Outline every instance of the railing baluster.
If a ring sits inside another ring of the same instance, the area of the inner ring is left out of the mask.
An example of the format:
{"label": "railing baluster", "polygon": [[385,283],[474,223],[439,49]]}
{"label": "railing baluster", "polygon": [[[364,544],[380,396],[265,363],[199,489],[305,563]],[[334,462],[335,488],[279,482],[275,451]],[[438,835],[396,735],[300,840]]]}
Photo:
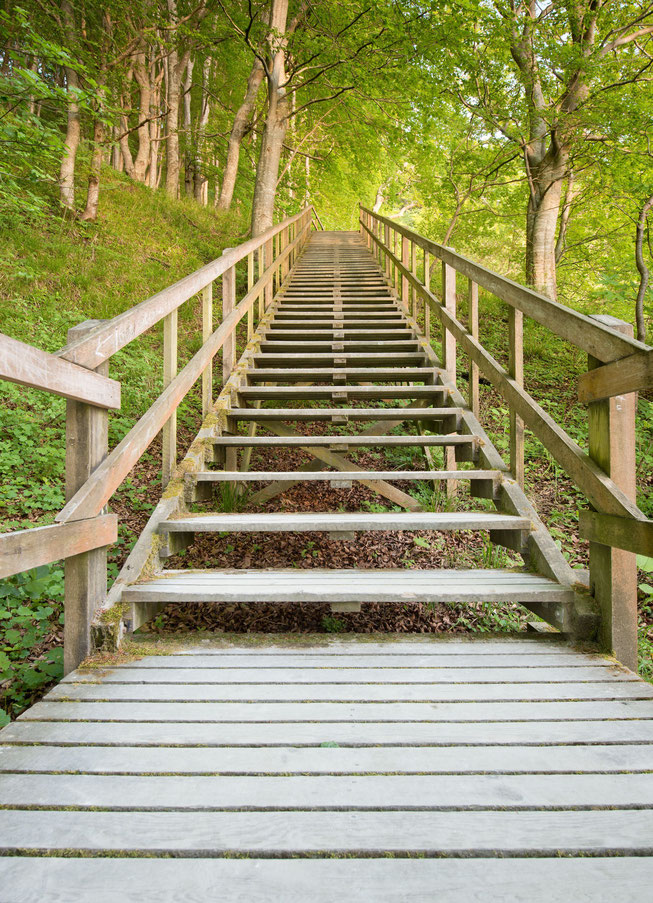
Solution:
{"label": "railing baluster", "polygon": [[[455,317],[456,313],[456,272],[454,268],[443,262],[442,267],[442,298],[445,309]],[[457,344],[454,335],[443,326],[442,350],[443,354],[443,364],[450,382],[456,385],[456,358]],[[451,445],[444,449],[444,469],[453,470],[457,469],[455,454],[455,450]],[[446,493],[450,496],[455,495],[457,491],[457,482],[453,480],[447,480],[445,486]]]}
{"label": "railing baluster", "polygon": [[[267,310],[272,301],[274,294],[273,280],[271,278],[264,289],[264,310]],[[272,264],[274,258],[273,245],[273,239],[269,239],[265,244],[265,270]]]}
{"label": "railing baluster", "polygon": [[[254,284],[254,256],[253,252],[250,252],[247,257],[247,283],[248,293]],[[253,335],[254,327],[254,305],[252,304],[247,313],[247,340],[250,341]]]}
{"label": "railing baluster", "polygon": [[[389,252],[390,248],[390,228],[388,224],[384,224],[384,245],[388,252]],[[386,276],[390,280],[391,272],[391,263],[389,253],[386,252],[385,257],[384,265]]]}
{"label": "railing baluster", "polygon": [[[236,278],[235,267],[231,266],[222,276],[222,317],[223,322],[233,310],[235,306],[236,292]],[[223,348],[223,383],[226,383],[230,376],[234,367],[236,348],[236,330],[234,329],[228,339],[226,339]],[[225,252],[231,249],[225,249]]]}
{"label": "railing baluster", "polygon": [[[409,284],[408,280],[402,273],[400,281],[401,287],[401,295],[400,293],[401,303],[409,314]],[[404,267],[408,269],[410,266],[410,244],[408,239],[402,235],[401,238],[401,261]]]}
{"label": "railing baluster", "polygon": [[[424,331],[426,339],[430,341],[431,327],[431,310],[425,298],[423,305],[424,313]],[[431,279],[430,266],[430,256],[428,251],[424,250],[424,284],[428,291],[430,291],[430,283]]]}
{"label": "railing baluster", "polygon": [[[600,637],[603,648],[612,652],[621,663],[636,672],[638,664],[637,645],[637,574],[635,553],[590,541],[589,554],[590,587],[600,607],[601,617]],[[635,423],[637,404],[637,392],[589,403],[588,408],[589,436],[589,455],[633,502],[636,498]],[[599,315],[591,318],[630,338],[633,336],[633,325],[608,315]],[[595,357],[588,356],[588,369],[593,369],[603,363]]]}
{"label": "railing baluster", "polygon": [[[65,613],[64,636],[64,674],[70,674],[91,651],[90,624],[96,610],[101,604],[107,592],[107,547],[103,547],[66,558],[64,566],[64,601]],[[79,401],[66,400],[66,501],[70,500],[108,454],[108,410]],[[100,324],[102,320],[89,320],[68,330],[67,338],[70,343],[81,338]],[[109,360],[96,367],[96,372],[104,376],[109,376]]]}
{"label": "railing baluster", "polygon": [[[163,382],[164,389],[169,385],[177,374],[178,362],[178,311],[176,308],[164,318],[164,339]],[[176,409],[164,425],[162,432],[162,481],[164,488],[168,483],[176,466],[177,448],[177,414]]]}
{"label": "railing baluster", "polygon": [[[202,290],[202,312],[203,334],[203,344],[209,339],[213,332],[213,283],[211,283]],[[212,408],[213,400],[213,368],[212,363],[204,370],[202,377],[202,406],[203,416],[206,416]]]}
{"label": "railing baluster", "polygon": [[[509,307],[509,346],[508,369],[509,375],[522,387],[524,377],[523,362],[523,313],[515,308]],[[523,420],[511,408],[510,415],[510,466],[512,474],[520,486],[524,487],[524,427]]]}
{"label": "railing baluster", "polygon": [[[417,275],[416,254],[416,244],[412,241],[410,242],[411,256],[411,273],[415,276]],[[411,309],[413,318],[417,319],[417,293],[414,287],[411,284]]]}
{"label": "railing baluster", "polygon": [[[468,279],[468,309],[469,329],[473,338],[479,340],[478,296],[478,286],[473,280]],[[480,414],[479,381],[479,369],[477,364],[470,357],[469,391],[469,404],[474,415],[478,418]]]}
{"label": "railing baluster", "polygon": [[[257,250],[257,269],[258,279],[260,279],[265,269],[265,248],[260,246]],[[261,291],[258,297],[258,320],[260,321],[264,313],[264,290]]]}

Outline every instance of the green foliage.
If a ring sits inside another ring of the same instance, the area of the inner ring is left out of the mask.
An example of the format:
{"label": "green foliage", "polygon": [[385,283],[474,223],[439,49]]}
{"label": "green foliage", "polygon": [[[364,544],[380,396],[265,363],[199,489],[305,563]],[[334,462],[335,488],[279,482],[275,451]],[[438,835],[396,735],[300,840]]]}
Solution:
{"label": "green foliage", "polygon": [[57,567],[51,566],[38,568],[0,581],[0,617],[2,641],[0,647],[0,683],[2,690],[0,709],[0,725],[19,714],[44,687],[63,676],[63,651],[59,646],[41,654],[39,647],[47,645],[49,638],[63,622],[63,571]]}
{"label": "green foliage", "polygon": [[332,615],[323,615],[321,622],[322,626],[325,632],[330,633],[340,633],[346,630],[346,623],[340,619]]}

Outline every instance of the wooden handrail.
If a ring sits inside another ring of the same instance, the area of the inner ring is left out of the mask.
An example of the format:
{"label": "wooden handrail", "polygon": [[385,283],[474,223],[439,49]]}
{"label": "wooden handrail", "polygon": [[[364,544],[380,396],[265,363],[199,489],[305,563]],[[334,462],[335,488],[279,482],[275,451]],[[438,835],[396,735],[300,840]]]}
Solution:
{"label": "wooden handrail", "polygon": [[[361,211],[397,232],[487,290],[505,302],[546,327],[553,333],[597,358],[606,362],[626,357],[636,352],[648,350],[648,346],[638,341],[616,333],[608,327],[594,321],[590,318],[490,270],[447,247],[438,244],[398,223],[361,206]],[[360,224],[378,241],[361,216]]]}
{"label": "wooden handrail", "polygon": [[646,520],[645,516],[564,430],[557,424],[516,380],[510,378],[502,366],[466,328],[460,321],[456,319],[401,261],[362,223],[363,227],[389,258],[402,276],[419,294],[439,317],[442,323],[462,345],[464,352],[476,363],[483,374],[514,409],[592,503],[607,513],[631,517],[638,520]]}
{"label": "wooden handrail", "polygon": [[579,379],[578,390],[579,401],[587,403],[632,392],[653,388],[653,347],[630,356],[604,365],[581,375]]}
{"label": "wooden handrail", "polygon": [[60,350],[57,356],[90,369],[94,369],[136,338],[202,290],[240,261],[246,258],[249,253],[262,247],[280,232],[300,219],[313,209],[309,206],[297,214],[270,228],[260,235],[232,249],[218,258],[156,294],[99,326],[86,336]]}
{"label": "wooden handrail", "polygon": [[271,280],[281,265],[302,241],[311,226],[310,220],[296,237],[268,267],[242,300],[173,380],[124,438],[97,468],[56,517],[57,521],[62,523],[92,517],[97,515],[137,462],[183,399],[246,314]]}
{"label": "wooden handrail", "polygon": [[40,349],[0,333],[0,379],[43,390],[56,395],[107,409],[120,409],[120,383]]}

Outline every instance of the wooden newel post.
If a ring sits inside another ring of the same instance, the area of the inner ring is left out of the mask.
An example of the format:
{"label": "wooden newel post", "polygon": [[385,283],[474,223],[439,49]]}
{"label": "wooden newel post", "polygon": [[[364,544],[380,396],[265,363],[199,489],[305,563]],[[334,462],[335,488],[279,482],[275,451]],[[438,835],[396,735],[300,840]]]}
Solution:
{"label": "wooden newel post", "polygon": [[[401,292],[400,299],[408,314],[410,314],[409,305],[409,281],[402,272],[400,281],[401,287]],[[401,260],[403,267],[410,270],[410,242],[403,234],[401,237]]]}
{"label": "wooden newel post", "polygon": [[[222,316],[223,322],[231,313],[235,309],[236,286],[236,276],[235,267],[233,266],[224,272],[222,279]],[[225,341],[223,347],[223,384],[227,382],[232,372],[235,363],[236,343],[236,334],[235,327],[231,334]],[[228,248],[223,251],[223,255],[232,249],[231,248]]]}
{"label": "wooden newel post", "polygon": [[[614,653],[618,660],[633,671],[637,671],[637,575],[636,554],[590,541],[590,584],[601,611],[600,641],[603,648]],[[588,404],[589,432],[589,455],[631,500],[636,501],[635,426],[637,394],[631,393]],[[633,336],[633,325],[608,315],[597,315],[592,318],[629,337]],[[589,355],[588,362],[589,370],[599,366],[602,362]]]}
{"label": "wooden newel post", "polygon": [[[203,334],[203,343],[206,343],[213,333],[213,283],[211,283],[202,290],[202,312]],[[202,406],[203,416],[206,416],[212,408],[213,400],[213,363],[211,362],[206,368],[202,375]]]}
{"label": "wooden newel post", "polygon": [[[178,312],[176,308],[164,318],[164,344],[163,383],[165,389],[177,375],[178,363]],[[164,425],[162,432],[162,481],[164,488],[168,483],[176,466],[177,452],[177,413],[175,409]]]}
{"label": "wooden newel post", "polygon": [[[64,635],[64,674],[70,674],[91,651],[90,625],[96,610],[101,604],[107,592],[107,548],[104,547],[67,558],[64,567],[65,584],[64,605],[65,616]],[[66,404],[66,501],[70,500],[108,454],[108,410],[80,402],[68,400]],[[68,342],[76,342],[104,320],[90,320],[68,330]],[[107,361],[96,368],[96,372],[108,377],[109,365]]]}

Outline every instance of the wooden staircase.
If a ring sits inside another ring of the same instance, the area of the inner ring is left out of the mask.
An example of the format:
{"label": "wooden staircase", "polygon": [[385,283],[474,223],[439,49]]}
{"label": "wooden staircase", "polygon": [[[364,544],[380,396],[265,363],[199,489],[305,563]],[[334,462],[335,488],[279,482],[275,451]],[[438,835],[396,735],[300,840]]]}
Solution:
{"label": "wooden staircase", "polygon": [[[478,421],[439,362],[414,317],[405,309],[358,232],[314,233],[245,350],[236,378],[228,381],[216,407],[224,415],[219,423],[205,424],[206,465],[186,475],[186,494],[178,506],[160,505],[145,536],[157,553],[140,557],[147,564],[121,590],[121,601],[133,604],[130,624],[134,629],[166,603],[330,603],[336,611],[357,611],[366,603],[464,603],[484,601],[522,603],[564,631],[577,627],[577,575],[570,569]],[[165,569],[165,560],[193,542],[196,533],[320,533],[332,540],[352,541],[362,531],[417,531],[484,531],[491,541],[523,555],[524,568],[408,570],[402,569]],[[188,511],[194,501],[215,498],[222,484],[242,493],[253,480],[261,487],[249,497],[252,502],[267,501],[299,482],[325,482],[339,489],[360,481],[393,506],[393,512],[233,513]],[[406,487],[427,480],[445,487],[444,497],[452,498],[459,484],[468,485],[470,496],[493,501],[495,512],[479,506],[472,511],[425,511]],[[398,448],[421,448],[425,469],[363,470],[351,454],[359,450]],[[293,449],[306,453],[308,461],[295,470],[249,470],[255,450]],[[442,459],[442,468],[436,467],[434,453]]]}

